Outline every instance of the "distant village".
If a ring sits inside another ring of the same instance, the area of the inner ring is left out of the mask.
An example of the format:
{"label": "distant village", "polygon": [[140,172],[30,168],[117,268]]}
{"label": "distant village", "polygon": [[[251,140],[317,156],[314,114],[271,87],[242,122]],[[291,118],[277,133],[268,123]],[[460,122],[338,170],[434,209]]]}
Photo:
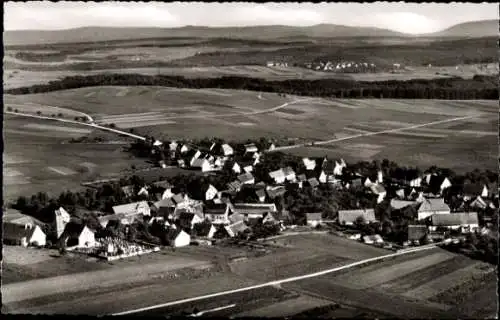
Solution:
{"label": "distant village", "polygon": [[[110,260],[157,251],[160,246],[181,247],[192,245],[213,245],[222,240],[230,238],[254,240],[276,235],[301,226],[314,230],[324,228],[353,240],[388,248],[399,248],[441,241],[458,241],[469,233],[486,234],[491,232],[498,206],[498,182],[486,179],[477,172],[467,174],[461,182],[444,170],[433,167],[423,173],[414,168],[401,168],[387,161],[348,165],[343,159],[317,158],[299,158],[272,151],[276,145],[267,141],[232,144],[216,139],[196,142],[160,141],[149,136],[145,142],[138,142],[132,145],[133,152],[152,159],[159,167],[167,170],[175,166],[194,173],[188,178],[175,177],[147,182],[141,179],[123,180],[115,185],[107,184],[88,190],[83,194],[62,194],[57,201],[42,199],[40,195],[29,198],[21,197],[13,207],[19,211],[8,209],[4,216],[4,244],[46,247],[54,246],[98,256]],[[51,222],[39,222],[34,211],[55,208],[47,214],[54,216]],[[105,196],[105,211],[90,210]],[[82,219],[79,211],[86,211],[93,219]]]}

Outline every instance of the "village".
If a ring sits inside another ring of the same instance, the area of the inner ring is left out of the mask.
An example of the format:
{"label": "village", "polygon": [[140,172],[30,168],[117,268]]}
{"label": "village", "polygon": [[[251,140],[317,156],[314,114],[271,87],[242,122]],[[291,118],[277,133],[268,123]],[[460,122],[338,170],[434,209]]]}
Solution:
{"label": "village", "polygon": [[[50,223],[43,223],[30,216],[26,199],[20,200],[14,207],[20,211],[7,211],[4,217],[4,244],[44,247],[58,247],[62,251],[70,250],[111,260],[158,251],[162,247],[181,247],[193,245],[214,245],[226,239],[256,240],[296,230],[312,230],[323,229],[340,236],[393,250],[435,242],[458,243],[465,240],[465,235],[491,233],[498,202],[498,189],[495,183],[481,180],[457,184],[442,170],[435,168],[422,173],[415,169],[392,168],[388,161],[363,167],[350,166],[342,159],[306,158],[296,161],[279,153],[267,153],[275,148],[275,144],[263,140],[231,146],[220,139],[206,140],[197,143],[176,141],[162,142],[150,137],[145,141],[133,144],[132,148],[156,161],[159,167],[166,170],[174,166],[196,173],[189,182],[174,178],[148,182],[138,179],[107,188],[115,193],[106,204],[109,212],[92,212],[95,221],[81,218],[70,196],[61,196]],[[66,210],[63,203],[68,203],[72,210]]]}

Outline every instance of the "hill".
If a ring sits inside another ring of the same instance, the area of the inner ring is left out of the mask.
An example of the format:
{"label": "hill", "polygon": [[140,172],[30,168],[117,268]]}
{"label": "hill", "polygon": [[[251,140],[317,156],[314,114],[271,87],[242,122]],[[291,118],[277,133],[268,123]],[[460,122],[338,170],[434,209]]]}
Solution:
{"label": "hill", "polygon": [[450,37],[465,38],[463,37],[471,38],[488,37],[493,36],[498,37],[499,31],[499,20],[483,20],[477,21],[469,22],[458,24],[439,32],[425,35],[425,36],[438,37]]}
{"label": "hill", "polygon": [[217,27],[187,26],[179,28],[133,28],[89,27],[61,30],[21,30],[4,32],[4,45],[19,45],[61,43],[73,43],[140,39],[163,38],[231,38],[244,39],[267,40],[282,38],[325,38],[348,37],[401,37],[407,35],[390,30],[366,27],[353,27],[329,24],[321,24],[308,27],[284,26],[280,25],[268,26],[234,27]]}

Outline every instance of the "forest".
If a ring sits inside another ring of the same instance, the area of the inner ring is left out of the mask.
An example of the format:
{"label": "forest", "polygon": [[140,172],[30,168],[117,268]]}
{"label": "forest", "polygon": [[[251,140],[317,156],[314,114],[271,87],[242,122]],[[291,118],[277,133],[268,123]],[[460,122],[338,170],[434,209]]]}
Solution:
{"label": "forest", "polygon": [[390,80],[386,81],[365,82],[337,79],[306,80],[300,79],[277,81],[272,81],[256,78],[229,76],[214,78],[187,78],[180,76],[125,74],[97,74],[86,76],[70,76],[44,84],[23,87],[6,90],[6,94],[33,94],[86,87],[99,86],[159,86],[196,89],[208,88],[234,89],[297,95],[302,96],[314,96],[332,98],[339,98],[422,99],[448,99],[457,100],[480,99],[498,99],[498,76],[475,76],[471,79],[454,78],[432,79],[428,80],[418,79],[403,81]]}

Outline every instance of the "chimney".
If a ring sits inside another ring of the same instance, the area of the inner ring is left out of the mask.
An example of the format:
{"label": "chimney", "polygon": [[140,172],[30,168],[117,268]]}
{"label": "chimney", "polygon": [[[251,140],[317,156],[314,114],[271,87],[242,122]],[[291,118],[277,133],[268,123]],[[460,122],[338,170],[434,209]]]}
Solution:
{"label": "chimney", "polygon": [[379,170],[377,174],[377,181],[378,183],[382,183],[383,181],[383,174],[381,170]]}

